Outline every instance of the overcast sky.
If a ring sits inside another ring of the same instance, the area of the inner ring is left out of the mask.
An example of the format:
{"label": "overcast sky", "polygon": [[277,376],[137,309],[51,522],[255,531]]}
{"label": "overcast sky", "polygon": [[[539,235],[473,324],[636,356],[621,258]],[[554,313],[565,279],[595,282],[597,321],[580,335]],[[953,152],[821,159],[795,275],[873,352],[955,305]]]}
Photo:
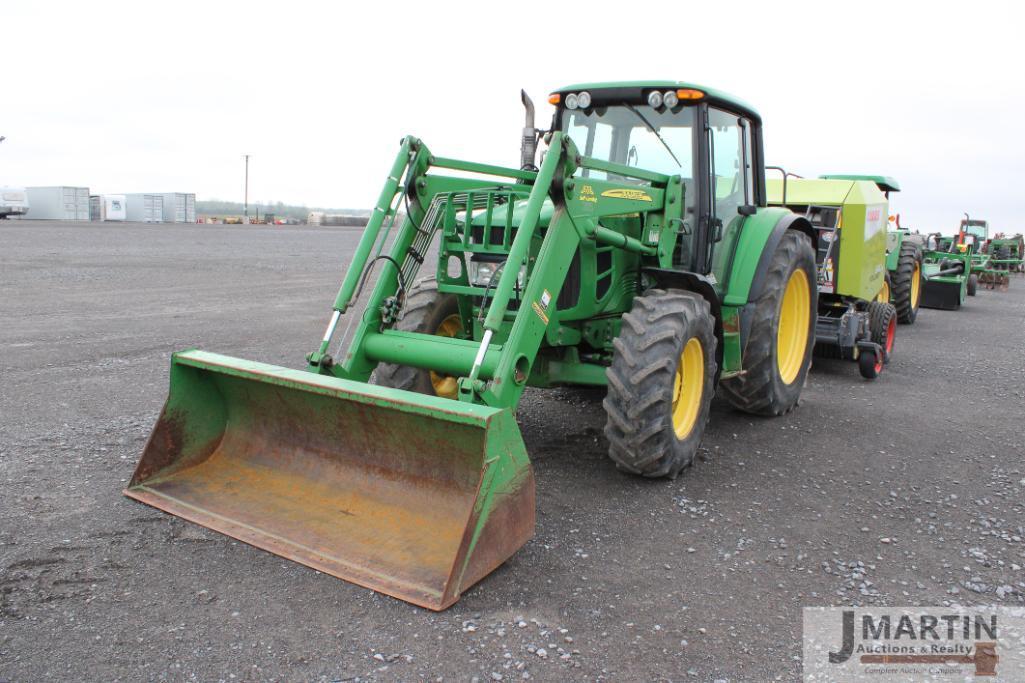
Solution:
{"label": "overcast sky", "polygon": [[361,208],[373,204],[402,134],[415,134],[440,155],[516,165],[522,116],[517,93],[524,86],[539,105],[539,124],[550,121],[547,92],[573,82],[657,78],[686,80],[728,91],[752,103],[763,115],[768,161],[806,176],[833,171],[895,175],[905,190],[893,200],[905,226],[950,232],[966,210],[1001,231],[1025,229],[1025,144],[1020,125],[1025,109],[1025,45],[1020,36],[1023,12],[1010,2],[930,3],[866,2],[676,2],[664,3],[415,3],[288,3],[146,2],[5,2],[0,10],[3,85],[0,107],[0,185],[86,185],[95,193],[189,190],[200,198],[243,199],[243,153],[251,153],[250,200]]}

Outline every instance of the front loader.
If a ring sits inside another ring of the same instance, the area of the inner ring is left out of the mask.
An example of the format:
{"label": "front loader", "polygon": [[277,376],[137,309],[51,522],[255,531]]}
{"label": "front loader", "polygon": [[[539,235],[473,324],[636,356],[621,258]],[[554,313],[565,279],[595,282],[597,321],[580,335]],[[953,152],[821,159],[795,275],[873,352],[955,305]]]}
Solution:
{"label": "front loader", "polygon": [[[648,477],[674,477],[694,460],[716,390],[740,410],[762,415],[781,415],[796,406],[810,362],[816,320],[815,233],[807,220],[785,209],[766,207],[761,118],[749,105],[719,92],[673,81],[578,85],[553,92],[554,117],[549,131],[536,131],[529,99],[519,169],[436,157],[420,139],[404,137],[334,303],[326,332],[301,371],[196,350],[172,355],[170,395],[125,494],[138,500],[344,579],[432,609],[443,609],[513,554],[534,532],[534,476],[513,414],[526,386],[605,385],[609,455],[620,470]],[[535,168],[536,147],[542,136],[548,149]],[[331,349],[343,318],[349,333]]]}

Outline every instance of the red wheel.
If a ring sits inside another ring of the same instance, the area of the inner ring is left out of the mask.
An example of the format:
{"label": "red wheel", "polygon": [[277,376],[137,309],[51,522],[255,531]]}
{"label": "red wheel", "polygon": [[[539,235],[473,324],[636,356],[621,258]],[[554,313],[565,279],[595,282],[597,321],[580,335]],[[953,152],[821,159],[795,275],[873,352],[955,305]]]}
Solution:
{"label": "red wheel", "polygon": [[880,354],[873,350],[862,350],[859,355],[858,360],[859,371],[862,376],[867,379],[876,379],[883,370],[884,364]]}

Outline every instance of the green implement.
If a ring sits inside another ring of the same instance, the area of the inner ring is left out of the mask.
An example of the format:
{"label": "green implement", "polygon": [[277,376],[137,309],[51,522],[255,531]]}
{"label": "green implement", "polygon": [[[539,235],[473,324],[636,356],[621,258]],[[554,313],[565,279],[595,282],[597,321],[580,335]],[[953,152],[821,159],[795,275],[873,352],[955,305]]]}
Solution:
{"label": "green implement", "polygon": [[[437,157],[418,138],[404,137],[332,307],[326,333],[300,371],[197,351],[179,352],[172,357],[169,397],[125,495],[322,571],[431,609],[443,610],[529,540],[534,528],[534,477],[513,413],[526,386],[604,385],[609,458],[624,472],[650,477],[675,477],[695,459],[716,391],[739,410],[777,416],[796,407],[810,363],[817,309],[815,232],[805,217],[766,204],[761,119],[749,106],[729,96],[685,83],[654,81],[574,86],[551,94],[556,111],[550,131],[536,130],[528,97],[519,169]],[[533,165],[541,139],[549,145],[540,167]],[[350,332],[332,349],[343,316]]]}
{"label": "green implement", "polygon": [[923,274],[924,282],[921,306],[928,308],[947,310],[957,310],[963,305],[967,296],[975,294],[976,278],[971,272],[973,251],[971,244],[959,243],[954,239],[945,239],[936,234],[931,234],[928,239],[923,255]]}
{"label": "green implement", "polygon": [[890,302],[890,289],[886,265],[888,192],[898,188],[895,180],[873,176],[834,175],[817,179],[806,179],[774,166],[783,177],[768,181],[769,202],[802,213],[819,233],[817,258],[819,299],[815,352],[820,356],[856,361],[861,375],[867,379],[875,379],[882,373],[891,356],[895,342],[898,311]]}

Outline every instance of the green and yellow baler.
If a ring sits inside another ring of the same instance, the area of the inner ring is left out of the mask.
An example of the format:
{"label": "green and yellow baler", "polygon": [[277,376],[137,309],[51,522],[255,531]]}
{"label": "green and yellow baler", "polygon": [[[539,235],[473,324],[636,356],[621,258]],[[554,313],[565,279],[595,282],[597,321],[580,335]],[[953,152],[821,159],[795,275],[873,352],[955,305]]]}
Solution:
{"label": "green and yellow baler", "polygon": [[884,370],[894,346],[898,311],[889,302],[889,291],[886,278],[886,259],[888,208],[887,199],[875,180],[841,177],[805,179],[780,169],[782,179],[771,178],[767,183],[770,204],[784,206],[806,217],[819,234],[817,251],[819,307],[815,350],[819,355],[857,361],[863,378],[874,379]]}
{"label": "green and yellow baler", "polygon": [[[889,215],[888,220],[886,250],[886,277],[883,289],[877,297],[880,301],[893,303],[897,313],[899,324],[914,324],[920,306],[922,279],[921,267],[923,259],[921,246],[909,231],[900,226],[899,215]],[[877,175],[838,174],[821,175],[821,179],[852,180],[865,180],[875,183],[886,199],[889,207],[890,192],[900,192],[900,185],[893,177]]]}
{"label": "green and yellow baler", "polygon": [[[760,415],[781,415],[796,406],[808,371],[816,329],[816,231],[804,216],[766,203],[761,118],[747,103],[713,90],[674,81],[582,84],[551,93],[555,114],[549,130],[535,130],[529,97],[519,167],[504,167],[437,156],[417,137],[403,138],[333,305],[324,338],[298,370],[197,351],[172,356],[170,395],[127,490],[128,496],[336,576],[433,609],[443,609],[527,542],[534,530],[534,474],[514,417],[526,386],[583,385],[608,387],[604,403],[609,456],[625,472],[651,477],[674,476],[694,460],[716,391],[738,409]],[[536,147],[542,138],[548,149],[536,168]]]}

